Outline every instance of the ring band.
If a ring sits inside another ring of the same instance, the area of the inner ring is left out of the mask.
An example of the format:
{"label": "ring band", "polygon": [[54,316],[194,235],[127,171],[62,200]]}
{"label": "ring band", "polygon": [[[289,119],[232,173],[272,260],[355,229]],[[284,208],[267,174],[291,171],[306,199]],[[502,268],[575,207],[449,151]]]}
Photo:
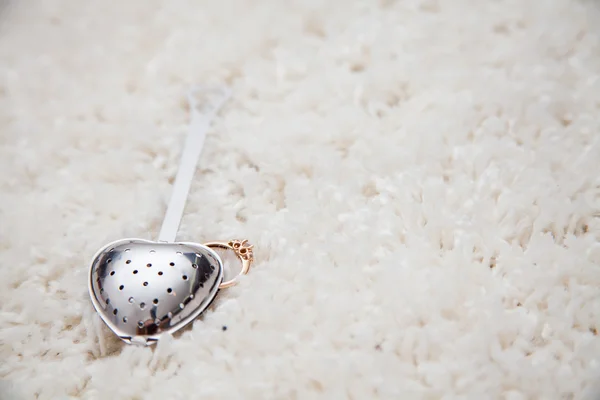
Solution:
{"label": "ring band", "polygon": [[220,248],[233,251],[242,263],[242,268],[239,274],[234,278],[223,282],[219,285],[219,289],[228,288],[236,284],[236,281],[239,276],[247,274],[254,259],[252,249],[253,245],[248,244],[248,240],[232,240],[228,242],[212,242],[204,243],[204,245],[210,248]]}

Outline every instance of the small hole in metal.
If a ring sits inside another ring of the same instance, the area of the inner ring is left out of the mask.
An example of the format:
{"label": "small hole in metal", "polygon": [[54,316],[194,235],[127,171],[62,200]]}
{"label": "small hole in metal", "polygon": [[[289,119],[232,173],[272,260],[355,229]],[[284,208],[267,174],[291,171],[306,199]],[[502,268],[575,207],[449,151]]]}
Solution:
{"label": "small hole in metal", "polygon": [[149,263],[148,262],[147,267],[152,267],[152,265],[153,264]]}
{"label": "small hole in metal", "polygon": [[183,280],[187,280],[188,279],[187,275],[183,275],[182,278]]}
{"label": "small hole in metal", "polygon": [[134,270],[133,273],[133,274],[137,274],[138,272],[138,270]]}
{"label": "small hole in metal", "polygon": [[110,304],[110,300],[108,297],[106,300],[106,304]]}
{"label": "small hole in metal", "polygon": [[172,291],[172,288],[168,288],[167,291],[169,293],[173,292]]}
{"label": "small hole in metal", "polygon": [[127,317],[123,317],[122,321],[125,323],[127,323],[128,319]]}
{"label": "small hole in metal", "polygon": [[124,285],[120,285],[119,290],[123,290],[124,289]]}
{"label": "small hole in metal", "polygon": [[158,273],[159,276],[163,275],[163,273],[164,272],[160,271]]}
{"label": "small hole in metal", "polygon": [[141,302],[139,306],[141,308],[139,309],[144,309],[145,307],[145,303],[143,302]]}
{"label": "small hole in metal", "polygon": [[210,270],[213,271],[215,270],[215,267],[212,265],[210,265]]}
{"label": "small hole in metal", "polygon": [[128,252],[131,250],[128,248],[123,251]]}
{"label": "small hole in metal", "polygon": [[246,249],[244,248],[243,247],[240,251],[241,254],[245,254],[246,253]]}
{"label": "small hole in metal", "polygon": [[184,253],[178,251],[178,252],[175,253],[180,256]]}
{"label": "small hole in metal", "polygon": [[150,254],[154,254],[155,252],[156,251],[152,249],[151,251],[150,249]]}
{"label": "small hole in metal", "polygon": [[115,271],[111,271],[110,274],[112,277],[115,273]]}
{"label": "small hole in metal", "polygon": [[138,321],[138,326],[139,328],[143,328],[144,326],[144,325],[143,321]]}
{"label": "small hole in metal", "polygon": [[172,262],[171,261],[170,266],[174,266],[175,264],[176,263]]}
{"label": "small hole in metal", "polygon": [[107,259],[106,263],[109,263],[113,260],[110,258],[108,259]]}
{"label": "small hole in metal", "polygon": [[129,303],[133,303],[134,302],[134,298],[132,297],[131,297],[128,299]]}
{"label": "small hole in metal", "polygon": [[126,264],[130,264],[131,262],[131,260],[127,260],[126,263]]}
{"label": "small hole in metal", "polygon": [[192,267],[195,269],[199,268],[198,267],[198,265],[196,264],[192,264]]}
{"label": "small hole in metal", "polygon": [[118,309],[114,309],[113,312],[114,316],[115,315],[118,313]]}
{"label": "small hole in metal", "polygon": [[158,299],[154,299],[153,302],[154,304],[158,304],[159,302],[159,300]]}
{"label": "small hole in metal", "polygon": [[143,285],[144,286],[148,286],[148,282],[144,282]]}
{"label": "small hole in metal", "polygon": [[103,293],[104,291],[104,289],[102,288],[100,288],[100,293]]}

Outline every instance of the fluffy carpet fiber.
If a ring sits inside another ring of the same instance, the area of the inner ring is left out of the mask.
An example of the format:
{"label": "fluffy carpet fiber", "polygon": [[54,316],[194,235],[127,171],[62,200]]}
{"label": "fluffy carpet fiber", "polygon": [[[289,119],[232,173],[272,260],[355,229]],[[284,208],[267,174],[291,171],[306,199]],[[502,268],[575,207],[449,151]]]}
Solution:
{"label": "fluffy carpet fiber", "polygon": [[[5,399],[507,399],[600,399],[600,257],[600,3],[587,0],[250,1],[3,1],[0,13],[0,398]],[[130,347],[114,337],[94,313],[87,291],[87,272],[92,255],[105,243],[125,237],[156,238],[175,175],[189,117],[185,96],[190,85],[213,82],[229,84],[234,94],[210,130],[195,178],[178,239],[198,242],[248,237],[255,245],[256,265],[238,286],[222,292],[212,307],[188,329],[150,348]]]}

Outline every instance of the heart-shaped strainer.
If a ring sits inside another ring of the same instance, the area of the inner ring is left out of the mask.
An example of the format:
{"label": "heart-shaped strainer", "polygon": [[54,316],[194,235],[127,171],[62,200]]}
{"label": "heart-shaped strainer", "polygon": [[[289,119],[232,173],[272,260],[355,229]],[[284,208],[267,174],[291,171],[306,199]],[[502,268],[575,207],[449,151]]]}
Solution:
{"label": "heart-shaped strainer", "polygon": [[142,343],[156,341],[163,332],[174,332],[190,322],[205,310],[215,297],[223,278],[223,266],[220,258],[213,250],[203,245],[191,243],[159,243],[136,239],[118,241],[110,244],[98,252],[92,264],[90,287],[94,306],[106,324],[122,339],[128,342]]}
{"label": "heart-shaped strainer", "polygon": [[242,274],[246,274],[253,259],[252,246],[245,241],[211,242],[206,245],[186,242],[174,242],[195,168],[210,120],[229,96],[229,90],[204,88],[202,93],[209,102],[198,104],[198,96],[190,96],[192,121],[173,191],[157,242],[140,239],[123,239],[107,244],[96,253],[90,267],[88,285],[93,306],[107,326],[125,342],[146,345],[154,343],[165,333],[173,333],[182,328],[201,314],[212,303],[220,288],[231,287],[235,280],[223,281],[224,272],[222,260],[212,248],[224,248],[234,251],[242,263]]}

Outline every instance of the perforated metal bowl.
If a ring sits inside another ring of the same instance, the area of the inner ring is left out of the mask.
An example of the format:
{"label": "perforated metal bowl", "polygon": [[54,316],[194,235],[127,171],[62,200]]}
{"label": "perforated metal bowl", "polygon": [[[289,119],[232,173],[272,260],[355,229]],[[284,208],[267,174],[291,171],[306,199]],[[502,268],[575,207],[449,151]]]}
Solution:
{"label": "perforated metal bowl", "polygon": [[89,289],[94,307],[108,327],[123,340],[129,343],[150,344],[158,340],[162,334],[174,332],[182,328],[203,312],[215,298],[223,278],[223,264],[218,254],[206,246],[195,243],[161,243],[138,239],[124,239],[108,244],[95,254],[89,276]]}

